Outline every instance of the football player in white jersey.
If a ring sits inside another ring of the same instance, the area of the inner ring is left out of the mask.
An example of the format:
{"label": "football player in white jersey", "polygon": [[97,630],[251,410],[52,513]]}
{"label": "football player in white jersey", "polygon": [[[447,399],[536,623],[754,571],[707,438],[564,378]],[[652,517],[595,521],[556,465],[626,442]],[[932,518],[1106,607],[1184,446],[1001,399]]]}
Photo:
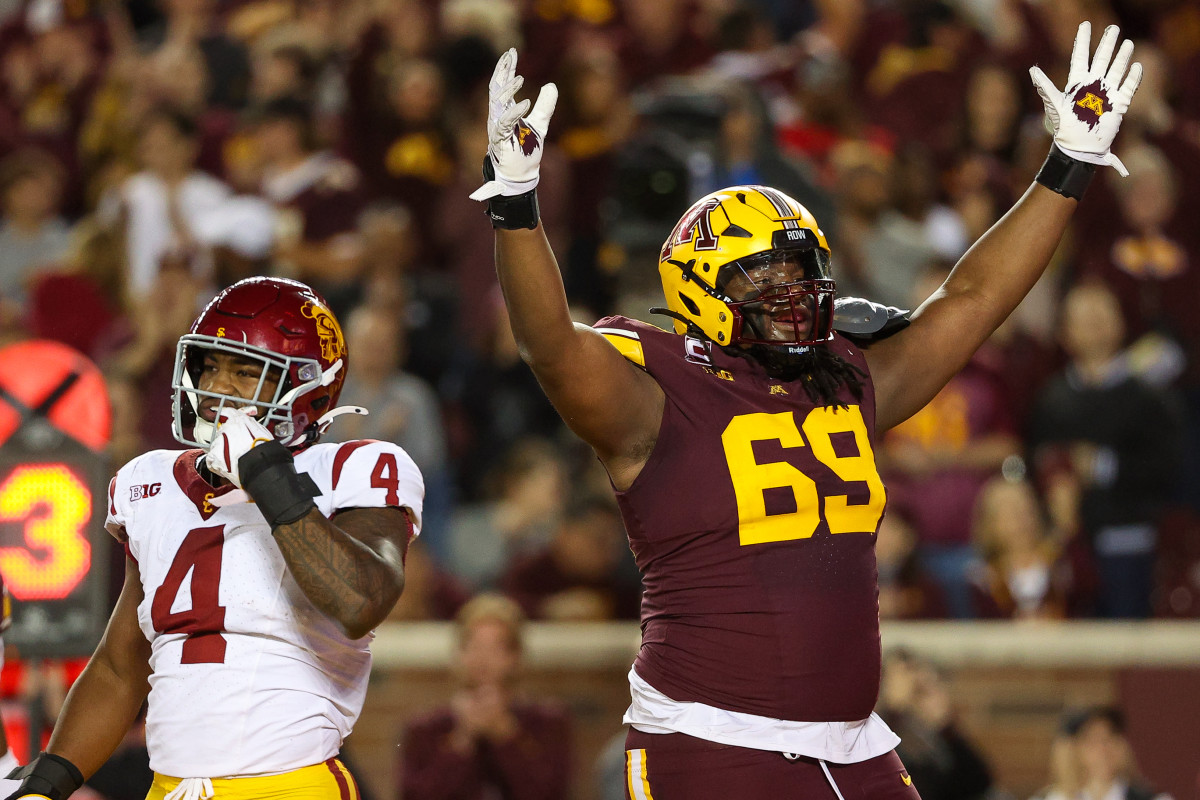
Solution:
{"label": "football player in white jersey", "polygon": [[391,611],[403,588],[403,556],[420,525],[424,482],[406,452],[391,443],[363,440],[334,444],[316,443],[335,416],[364,409],[336,406],[347,368],[347,351],[340,327],[324,301],[304,283],[252,277],[221,292],[179,341],[174,381],[174,437],[195,449],[148,452],[122,467],[110,485],[107,530],[127,547],[125,583],[101,643],[67,699],[46,751],[10,776],[23,781],[12,797],[35,796],[63,800],[108,759],[148,697],[146,738],[155,780],[147,800],[248,800],[282,792],[297,800],[358,800],[353,779],[335,756],[361,711],[369,674],[372,631]]}

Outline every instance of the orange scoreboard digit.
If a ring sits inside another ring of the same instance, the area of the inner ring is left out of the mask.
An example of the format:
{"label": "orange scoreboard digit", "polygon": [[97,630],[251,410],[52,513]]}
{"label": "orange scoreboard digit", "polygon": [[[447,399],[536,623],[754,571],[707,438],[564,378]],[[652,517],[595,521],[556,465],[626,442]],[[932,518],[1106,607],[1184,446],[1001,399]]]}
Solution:
{"label": "orange scoreboard digit", "polygon": [[110,412],[103,379],[96,367],[78,352],[55,342],[24,342],[0,350],[0,573],[13,601],[12,625],[3,637],[28,657],[66,657],[89,654],[99,639],[110,610],[108,579],[109,556],[115,544],[103,529],[108,468],[100,451],[108,441]]}
{"label": "orange scoreboard digit", "polygon": [[24,546],[0,547],[0,571],[11,594],[17,601],[36,600],[59,600],[69,597],[85,579],[92,564],[92,550],[86,529],[92,517],[93,496],[85,475],[68,462],[20,464],[9,471],[0,484],[0,523],[15,523],[23,526]]}

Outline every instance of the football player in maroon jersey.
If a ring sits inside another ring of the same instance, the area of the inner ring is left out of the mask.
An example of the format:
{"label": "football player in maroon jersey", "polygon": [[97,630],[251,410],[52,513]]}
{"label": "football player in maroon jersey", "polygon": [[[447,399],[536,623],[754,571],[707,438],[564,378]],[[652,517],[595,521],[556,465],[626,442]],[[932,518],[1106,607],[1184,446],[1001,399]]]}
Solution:
{"label": "football player in maroon jersey", "polygon": [[862,301],[836,301],[826,236],[808,211],[781,192],[762,186],[736,186],[703,197],[685,214],[662,247],[659,266],[674,333],[616,316],[591,327],[573,323],[556,261],[538,221],[536,191],[542,147],[558,91],[544,86],[535,104],[513,100],[524,79],[515,74],[516,51],[501,56],[490,86],[489,143],[484,185],[471,197],[486,201],[495,229],[498,274],[520,351],[570,428],[592,446],[609,473],[644,580],[642,646],[632,671],[626,777],[630,799],[915,798],[918,792],[894,751],[898,738],[872,711],[879,688],[880,658],[874,538],[886,499],[873,454],[875,437],[915,413],[941,389],[1025,296],[1050,260],[1097,165],[1125,169],[1109,149],[1142,74],[1115,26],[1106,29],[1090,62],[1090,23],[1079,27],[1065,91],[1059,91],[1037,67],[1031,71],[1054,131],[1054,144],[1033,186],[963,257],[945,283],[910,316]]}

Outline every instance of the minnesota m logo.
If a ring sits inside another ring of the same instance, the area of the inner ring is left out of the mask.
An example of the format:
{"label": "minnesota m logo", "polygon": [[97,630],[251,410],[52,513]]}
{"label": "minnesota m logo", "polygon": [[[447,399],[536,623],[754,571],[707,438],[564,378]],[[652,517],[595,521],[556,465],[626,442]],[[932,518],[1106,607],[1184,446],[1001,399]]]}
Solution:
{"label": "minnesota m logo", "polygon": [[1077,101],[1077,105],[1093,112],[1098,116],[1102,116],[1105,111],[1104,102],[1100,97],[1093,93],[1087,92],[1084,97]]}
{"label": "minnesota m logo", "polygon": [[1089,129],[1095,129],[1099,123],[1103,114],[1112,110],[1113,106],[1100,80],[1096,80],[1086,86],[1081,87],[1074,93],[1073,98],[1072,110],[1076,118],[1088,125]]}

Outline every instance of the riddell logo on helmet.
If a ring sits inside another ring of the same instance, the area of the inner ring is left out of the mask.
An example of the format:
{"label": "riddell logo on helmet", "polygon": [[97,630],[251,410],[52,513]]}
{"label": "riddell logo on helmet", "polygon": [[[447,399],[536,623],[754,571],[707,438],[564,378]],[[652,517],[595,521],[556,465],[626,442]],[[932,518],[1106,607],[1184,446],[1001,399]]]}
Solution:
{"label": "riddell logo on helmet", "polygon": [[323,359],[329,362],[333,362],[342,357],[345,352],[344,339],[338,323],[328,310],[310,300],[305,303],[301,310],[302,315],[315,321]]}
{"label": "riddell logo on helmet", "polygon": [[1093,130],[1099,123],[1104,113],[1112,110],[1112,105],[1099,80],[1081,88],[1076,92],[1072,108],[1076,117],[1087,124]]}

